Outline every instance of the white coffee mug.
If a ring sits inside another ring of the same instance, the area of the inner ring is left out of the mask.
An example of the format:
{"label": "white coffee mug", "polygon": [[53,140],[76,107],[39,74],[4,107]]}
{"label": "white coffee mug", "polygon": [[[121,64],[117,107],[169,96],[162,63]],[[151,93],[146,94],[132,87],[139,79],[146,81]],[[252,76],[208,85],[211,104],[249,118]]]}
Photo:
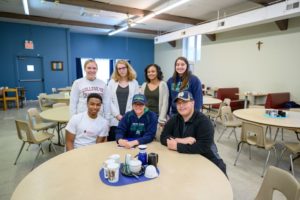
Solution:
{"label": "white coffee mug", "polygon": [[106,178],[107,180],[108,176],[108,170],[107,166],[112,163],[115,163],[115,160],[111,159],[107,159],[109,160],[104,161],[103,166],[104,174],[104,178]]}
{"label": "white coffee mug", "polygon": [[119,169],[120,165],[117,163],[112,163],[107,166],[108,170],[108,181],[111,183],[115,183],[119,181]]}

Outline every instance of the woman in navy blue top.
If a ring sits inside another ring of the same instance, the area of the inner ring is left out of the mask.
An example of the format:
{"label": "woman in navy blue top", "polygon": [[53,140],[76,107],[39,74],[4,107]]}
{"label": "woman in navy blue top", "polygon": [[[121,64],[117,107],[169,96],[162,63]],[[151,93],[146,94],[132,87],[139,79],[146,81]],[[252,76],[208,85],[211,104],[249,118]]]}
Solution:
{"label": "woman in navy blue top", "polygon": [[191,92],[194,98],[195,104],[195,110],[199,111],[202,107],[203,101],[202,91],[202,87],[201,82],[198,77],[192,74],[188,61],[185,57],[178,57],[175,61],[175,69],[173,75],[167,82],[168,87],[169,91],[169,96],[170,114],[173,115],[177,113],[176,105],[174,101],[174,100],[177,96],[178,93],[182,91],[187,91]]}

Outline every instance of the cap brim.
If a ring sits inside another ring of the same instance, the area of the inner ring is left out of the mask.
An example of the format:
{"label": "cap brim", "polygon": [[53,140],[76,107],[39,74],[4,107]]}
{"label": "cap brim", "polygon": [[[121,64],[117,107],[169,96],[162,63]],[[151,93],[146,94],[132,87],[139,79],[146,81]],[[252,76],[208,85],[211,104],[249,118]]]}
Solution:
{"label": "cap brim", "polygon": [[135,103],[140,103],[145,105],[145,102],[143,101],[136,100],[138,101],[133,101],[132,104]]}

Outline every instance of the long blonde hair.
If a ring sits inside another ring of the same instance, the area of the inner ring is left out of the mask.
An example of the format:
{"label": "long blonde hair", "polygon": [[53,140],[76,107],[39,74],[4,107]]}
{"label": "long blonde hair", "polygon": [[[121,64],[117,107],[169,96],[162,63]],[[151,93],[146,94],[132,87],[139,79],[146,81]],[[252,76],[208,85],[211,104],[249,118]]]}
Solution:
{"label": "long blonde hair", "polygon": [[132,81],[132,80],[136,79],[136,73],[135,71],[129,63],[125,60],[119,60],[116,64],[114,70],[113,75],[112,73],[111,79],[116,80],[114,81],[118,81],[122,78],[121,77],[119,73],[117,68],[118,64],[124,64],[127,68],[127,77],[128,81]]}

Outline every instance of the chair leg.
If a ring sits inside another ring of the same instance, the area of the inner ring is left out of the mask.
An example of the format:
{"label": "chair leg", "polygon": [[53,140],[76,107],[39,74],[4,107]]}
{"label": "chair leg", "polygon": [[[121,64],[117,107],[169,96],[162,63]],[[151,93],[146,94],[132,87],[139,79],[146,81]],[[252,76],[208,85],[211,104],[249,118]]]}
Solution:
{"label": "chair leg", "polygon": [[26,150],[27,151],[28,151],[31,145],[32,144],[29,144]]}
{"label": "chair leg", "polygon": [[245,143],[241,143],[241,145],[236,158],[234,164],[235,167],[237,162],[237,161],[239,157],[242,150],[243,144]]}
{"label": "chair leg", "polygon": [[237,144],[238,142],[236,130],[236,128],[232,129],[234,130],[234,134],[236,142]]}
{"label": "chair leg", "polygon": [[272,139],[271,136],[271,127],[269,126],[267,126],[265,132],[265,134],[266,136],[269,129],[269,138]]}
{"label": "chair leg", "polygon": [[31,170],[33,170],[38,157],[39,157],[39,155],[42,150],[41,144],[39,144],[39,149],[34,161],[33,165]]}
{"label": "chair leg", "polygon": [[274,146],[274,150],[275,162],[276,160],[275,166],[278,167],[279,163],[278,159],[279,159],[277,155],[277,151],[275,147]]}
{"label": "chair leg", "polygon": [[227,129],[227,126],[222,132],[217,140],[217,142],[219,142],[221,138]]}
{"label": "chair leg", "polygon": [[249,147],[249,160],[251,160],[252,159],[251,146],[252,145],[248,145]]}
{"label": "chair leg", "polygon": [[279,128],[277,128],[274,139],[275,142],[276,140],[277,136],[279,132]]}
{"label": "chair leg", "polygon": [[284,148],[281,153],[278,159],[278,165],[279,165],[281,160],[282,160],[284,154],[287,149],[288,148]]}
{"label": "chair leg", "polygon": [[50,144],[55,153],[57,153],[56,150],[55,146],[53,144],[52,140],[50,139],[49,138]]}
{"label": "chair leg", "polygon": [[18,159],[24,147],[25,143],[24,140],[20,149],[16,159],[14,163],[15,166],[16,164]]}
{"label": "chair leg", "polygon": [[268,152],[268,153],[266,161],[264,165],[263,171],[261,177],[263,177],[265,172],[266,167],[268,163],[271,151],[270,149]]}
{"label": "chair leg", "polygon": [[227,138],[229,139],[234,131],[234,129],[233,127]]}
{"label": "chair leg", "polygon": [[290,160],[291,170],[294,177],[294,173],[293,160],[293,156],[294,155],[290,154]]}

